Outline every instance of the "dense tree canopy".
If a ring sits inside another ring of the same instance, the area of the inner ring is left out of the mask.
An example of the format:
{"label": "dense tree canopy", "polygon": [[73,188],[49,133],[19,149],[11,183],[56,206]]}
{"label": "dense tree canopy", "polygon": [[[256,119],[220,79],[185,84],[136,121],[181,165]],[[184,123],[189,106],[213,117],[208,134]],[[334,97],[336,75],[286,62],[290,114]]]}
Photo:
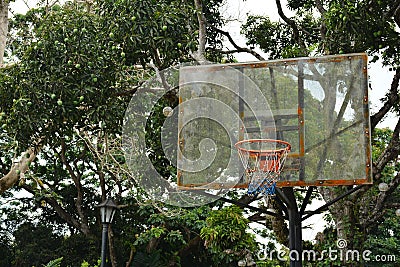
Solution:
{"label": "dense tree canopy", "polygon": [[[225,22],[220,13],[222,1],[125,0],[107,1],[68,2],[63,5],[50,5],[29,10],[26,15],[16,15],[11,19],[6,57],[9,63],[0,69],[0,167],[1,215],[4,220],[0,228],[2,266],[39,266],[62,256],[61,266],[94,266],[98,261],[101,229],[96,204],[108,197],[114,197],[121,208],[109,233],[112,266],[212,266],[237,266],[238,261],[250,255],[255,259],[258,251],[255,236],[247,232],[250,222],[261,222],[274,231],[269,238],[287,246],[288,229],[284,219],[285,211],[275,203],[274,208],[280,216],[274,219],[266,218],[262,210],[255,211],[244,210],[219,201],[198,208],[182,209],[150,201],[127,171],[120,147],[123,116],[131,97],[148,77],[176,63],[190,61],[201,43],[206,40],[205,58],[217,61],[236,52],[250,53],[260,59],[265,58],[251,49],[234,45],[236,51],[224,51],[224,41],[235,42],[229,33],[221,30]],[[341,237],[352,241],[349,245],[354,248],[374,250],[376,254],[394,254],[400,238],[394,209],[399,208],[399,143],[400,121],[391,129],[378,129],[377,125],[390,110],[398,115],[400,68],[399,48],[400,2],[387,0],[374,1],[290,0],[287,5],[296,14],[291,18],[283,13],[281,0],[275,0],[281,21],[277,22],[267,17],[249,15],[241,30],[249,45],[259,47],[269,59],[367,51],[373,61],[380,60],[392,69],[393,81],[390,88],[378,88],[388,91],[380,110],[371,116],[371,127],[373,131],[374,185],[368,186],[330,208],[330,223],[324,234],[324,242],[311,247],[318,249],[335,245],[336,238]],[[175,169],[169,167],[161,148],[159,137],[164,117],[158,109],[148,130],[148,152],[164,177],[175,174]],[[224,201],[236,201],[242,207],[258,200],[241,193],[231,192]],[[340,187],[313,192],[313,196],[331,200],[347,189]],[[286,194],[300,200],[305,197],[300,190],[285,190]],[[176,94],[162,99],[172,106],[177,104]],[[376,186],[383,181],[389,185],[389,191],[380,192]],[[201,22],[205,23],[206,39],[201,41],[202,30]],[[270,267],[278,262],[259,263]],[[200,3],[204,9],[196,10]]]}

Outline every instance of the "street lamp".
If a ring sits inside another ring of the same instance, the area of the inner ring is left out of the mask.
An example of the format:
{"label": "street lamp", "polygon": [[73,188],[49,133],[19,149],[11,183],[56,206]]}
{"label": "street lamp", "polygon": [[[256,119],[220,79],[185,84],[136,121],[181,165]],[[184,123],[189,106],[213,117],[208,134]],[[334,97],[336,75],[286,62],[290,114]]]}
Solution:
{"label": "street lamp", "polygon": [[246,253],[245,258],[238,261],[238,266],[256,266],[256,262],[254,261],[250,252],[246,248],[247,254]]}
{"label": "street lamp", "polygon": [[385,192],[389,190],[389,187],[387,183],[382,182],[382,184],[381,182],[378,186],[379,191],[381,192]]}
{"label": "street lamp", "polygon": [[396,216],[399,216],[400,218],[400,209],[397,209],[395,212]]}
{"label": "street lamp", "polygon": [[247,262],[246,264],[246,260],[242,260],[244,259],[240,260],[239,259],[238,266],[246,266]]}
{"label": "street lamp", "polygon": [[103,202],[97,206],[100,210],[100,214],[101,222],[103,226],[102,231],[102,238],[101,259],[101,267],[105,267],[106,265],[107,246],[108,232],[109,225],[111,224],[116,210],[118,207],[112,199],[108,199]]}

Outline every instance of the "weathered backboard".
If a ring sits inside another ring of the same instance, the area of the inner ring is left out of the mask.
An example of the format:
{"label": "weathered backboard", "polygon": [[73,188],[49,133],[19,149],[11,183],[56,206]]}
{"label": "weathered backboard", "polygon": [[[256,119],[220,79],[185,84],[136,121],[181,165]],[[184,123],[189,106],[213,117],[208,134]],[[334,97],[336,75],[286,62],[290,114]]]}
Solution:
{"label": "weathered backboard", "polygon": [[280,177],[279,186],[319,186],[368,184],[372,182],[367,66],[367,54],[362,53],[344,55],[267,61],[251,63],[218,64],[182,67],[179,72],[179,94],[180,100],[178,122],[179,133],[178,170],[178,186],[193,188],[223,188],[230,187],[243,188],[248,186],[243,168],[234,145],[240,140],[260,138],[279,139],[290,143],[292,147]]}

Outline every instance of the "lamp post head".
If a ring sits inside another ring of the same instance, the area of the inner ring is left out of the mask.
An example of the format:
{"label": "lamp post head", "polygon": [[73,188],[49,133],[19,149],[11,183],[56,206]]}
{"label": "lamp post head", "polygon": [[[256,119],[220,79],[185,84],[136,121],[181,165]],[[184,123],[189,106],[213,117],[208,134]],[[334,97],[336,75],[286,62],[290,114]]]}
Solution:
{"label": "lamp post head", "polygon": [[381,182],[378,186],[378,188],[380,192],[384,192],[388,191],[389,187],[387,183],[382,182],[382,184]]}
{"label": "lamp post head", "polygon": [[238,261],[238,266],[246,266],[247,262],[246,264],[246,260],[242,260],[244,259]]}
{"label": "lamp post head", "polygon": [[395,212],[396,216],[400,217],[400,209],[397,209]]}
{"label": "lamp post head", "polygon": [[118,207],[115,202],[111,199],[107,199],[96,207],[98,207],[100,209],[101,221],[103,224],[108,224],[112,223],[112,222],[116,209],[118,209]]}

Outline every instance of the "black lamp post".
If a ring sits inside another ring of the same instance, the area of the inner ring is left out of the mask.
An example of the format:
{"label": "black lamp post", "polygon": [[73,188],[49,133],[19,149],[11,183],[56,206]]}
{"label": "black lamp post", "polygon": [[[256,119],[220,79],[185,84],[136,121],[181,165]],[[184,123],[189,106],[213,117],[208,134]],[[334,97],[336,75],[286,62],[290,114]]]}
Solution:
{"label": "black lamp post", "polygon": [[102,238],[101,259],[101,267],[105,267],[106,266],[107,244],[108,234],[108,230],[109,226],[112,222],[115,212],[118,207],[112,199],[107,199],[99,205],[96,207],[100,208],[100,213],[101,221],[103,226],[102,231]]}

